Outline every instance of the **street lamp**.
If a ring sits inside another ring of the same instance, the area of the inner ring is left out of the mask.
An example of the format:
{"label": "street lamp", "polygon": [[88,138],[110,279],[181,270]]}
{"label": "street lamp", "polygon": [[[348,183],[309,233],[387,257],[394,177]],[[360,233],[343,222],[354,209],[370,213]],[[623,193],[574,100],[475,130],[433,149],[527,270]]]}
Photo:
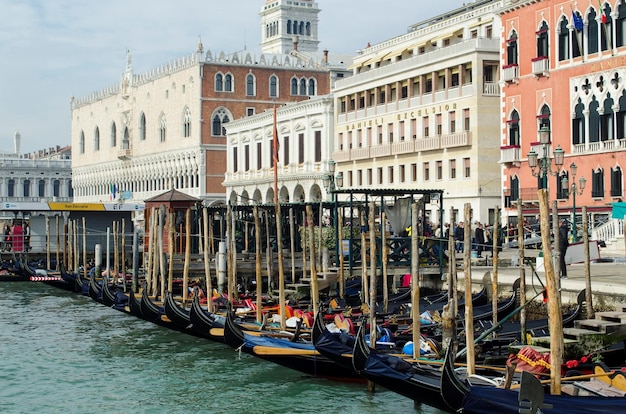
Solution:
{"label": "street lamp", "polygon": [[323,185],[327,192],[331,193],[332,201],[334,201],[334,191],[342,187],[343,187],[343,176],[341,172],[338,172],[335,177],[336,163],[332,159],[328,161],[328,166],[329,174],[325,174],[322,179]]}
{"label": "street lamp", "polygon": [[[337,240],[338,232],[338,225],[337,208],[334,191],[339,188],[343,187],[343,174],[340,172],[335,175],[336,165],[334,160],[330,159],[328,162],[328,168],[329,174],[325,174],[322,179],[323,185],[327,192],[331,193],[331,201],[335,204],[333,210],[333,224],[335,236]],[[339,241],[335,246],[335,256],[338,262],[340,251],[340,244],[343,241]]]}
{"label": "street lamp", "polygon": [[[538,153],[534,151],[533,147],[527,156],[529,165],[533,176],[541,178],[541,184],[539,188],[547,188],[547,179],[548,175],[558,176],[558,171],[553,171],[551,165],[551,160],[548,153],[548,146],[550,143],[550,129],[544,124],[539,130],[539,141],[542,146],[542,156],[540,159]],[[559,146],[553,151],[554,159],[554,163],[556,167],[561,167],[564,162],[564,150]],[[539,167],[538,171],[534,170]]]}
{"label": "street lamp", "polygon": [[573,233],[572,238],[573,242],[577,242],[577,236],[576,207],[576,197],[577,193],[582,196],[586,183],[586,179],[584,177],[580,177],[578,187],[575,180],[577,171],[577,167],[575,163],[570,164],[570,173],[572,177],[572,183],[570,188],[569,183],[567,176],[565,176],[561,179],[561,183],[563,190],[565,198],[569,198],[570,193],[573,195],[573,211],[572,216]]}

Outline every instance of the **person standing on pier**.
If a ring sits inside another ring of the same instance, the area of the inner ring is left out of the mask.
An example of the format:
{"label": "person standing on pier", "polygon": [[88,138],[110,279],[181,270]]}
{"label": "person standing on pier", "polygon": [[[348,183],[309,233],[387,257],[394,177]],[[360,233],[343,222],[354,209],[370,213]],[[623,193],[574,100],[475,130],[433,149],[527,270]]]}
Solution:
{"label": "person standing on pier", "polygon": [[482,257],[482,253],[485,247],[485,236],[483,226],[480,222],[476,221],[476,227],[474,235],[476,246],[477,253],[477,257]]}
{"label": "person standing on pier", "polygon": [[11,230],[11,236],[12,250],[19,253],[23,252],[24,241],[24,237],[22,224],[20,220],[15,220],[13,226]]}
{"label": "person standing on pier", "polygon": [[559,227],[559,242],[560,264],[561,278],[567,278],[567,270],[565,260],[566,252],[569,245],[569,241],[568,237],[569,233],[569,229],[566,220],[561,220]]}
{"label": "person standing on pier", "polygon": [[454,231],[454,235],[456,252],[458,253],[462,253],[464,249],[464,224],[461,220],[461,222],[459,222]]}

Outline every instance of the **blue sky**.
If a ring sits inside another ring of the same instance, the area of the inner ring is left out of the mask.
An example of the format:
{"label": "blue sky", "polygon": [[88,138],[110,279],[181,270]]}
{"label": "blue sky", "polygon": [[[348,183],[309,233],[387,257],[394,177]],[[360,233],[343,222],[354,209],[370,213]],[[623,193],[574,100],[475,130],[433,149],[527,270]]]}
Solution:
{"label": "blue sky", "polygon": [[[259,50],[261,27],[259,13],[264,0],[229,0],[225,2],[202,0],[0,0],[2,20],[0,24],[0,146],[0,152],[13,152],[13,134],[19,130],[22,137],[21,152],[25,153],[49,147],[70,145],[70,101],[71,96],[79,98],[118,82],[125,67],[127,49],[131,51],[134,73],[140,73],[193,52],[200,37],[206,50],[227,52],[244,49]],[[320,50],[352,54],[369,43],[374,44],[404,33],[409,25],[462,6],[463,1],[453,0],[428,1],[424,0],[316,0],[321,10],[319,28]]]}

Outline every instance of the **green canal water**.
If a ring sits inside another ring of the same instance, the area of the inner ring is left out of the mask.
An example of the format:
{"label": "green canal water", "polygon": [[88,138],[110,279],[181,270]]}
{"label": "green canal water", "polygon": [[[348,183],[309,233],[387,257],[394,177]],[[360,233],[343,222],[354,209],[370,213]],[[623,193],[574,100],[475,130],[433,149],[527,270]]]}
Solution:
{"label": "green canal water", "polygon": [[427,406],[414,406],[413,401],[380,387],[375,394],[369,394],[364,384],[343,383],[309,377],[248,355],[241,355],[225,345],[172,331],[97,304],[89,298],[35,282],[6,282],[0,285],[0,413],[248,413],[255,414],[288,413],[408,413],[438,414],[442,412]]}

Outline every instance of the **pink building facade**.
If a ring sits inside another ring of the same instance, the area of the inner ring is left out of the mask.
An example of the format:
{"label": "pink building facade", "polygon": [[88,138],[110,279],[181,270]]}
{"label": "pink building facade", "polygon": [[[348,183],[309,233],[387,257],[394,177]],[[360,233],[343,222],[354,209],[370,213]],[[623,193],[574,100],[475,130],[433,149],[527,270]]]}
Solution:
{"label": "pink building facade", "polygon": [[[532,220],[538,216],[538,187],[548,188],[550,202],[557,200],[559,215],[572,219],[575,204],[579,229],[582,222],[581,207],[586,206],[592,223],[599,224],[610,220],[611,203],[624,200],[624,171],[626,159],[626,5],[620,0],[602,2],[586,0],[576,2],[555,0],[506,0],[502,15],[502,123],[501,162],[503,169],[504,223],[517,223],[517,204],[522,202],[524,215]],[[563,166],[555,165],[554,150],[560,147],[564,152]],[[531,150],[538,154],[538,165],[533,171],[528,162]],[[550,143],[541,145],[539,131],[544,128]],[[544,149],[548,152],[550,169],[540,167],[547,164]]]}

